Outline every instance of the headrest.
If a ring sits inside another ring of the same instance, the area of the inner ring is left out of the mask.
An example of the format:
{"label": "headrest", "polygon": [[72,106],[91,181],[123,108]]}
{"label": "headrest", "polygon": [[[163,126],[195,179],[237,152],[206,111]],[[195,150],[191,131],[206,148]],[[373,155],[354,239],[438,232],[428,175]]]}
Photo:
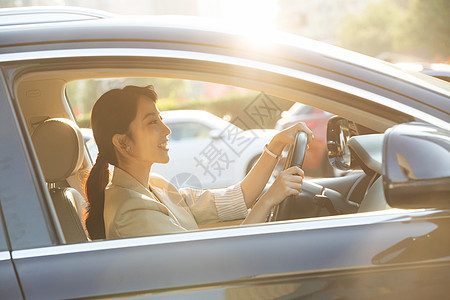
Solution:
{"label": "headrest", "polygon": [[84,143],[82,133],[76,124],[70,120],[61,118],[53,118],[45,121],[36,128],[32,135],[32,139],[37,156],[44,174],[46,182],[53,183],[61,181],[66,179],[76,172],[81,167],[84,157]]}

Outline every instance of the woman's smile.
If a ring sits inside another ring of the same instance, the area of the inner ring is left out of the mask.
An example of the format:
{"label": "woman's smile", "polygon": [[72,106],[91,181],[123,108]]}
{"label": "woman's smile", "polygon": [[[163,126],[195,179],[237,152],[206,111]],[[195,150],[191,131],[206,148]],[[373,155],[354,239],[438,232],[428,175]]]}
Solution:
{"label": "woman's smile", "polygon": [[168,142],[168,140],[166,140],[162,143],[158,144],[158,148],[160,148],[165,151],[169,151]]}

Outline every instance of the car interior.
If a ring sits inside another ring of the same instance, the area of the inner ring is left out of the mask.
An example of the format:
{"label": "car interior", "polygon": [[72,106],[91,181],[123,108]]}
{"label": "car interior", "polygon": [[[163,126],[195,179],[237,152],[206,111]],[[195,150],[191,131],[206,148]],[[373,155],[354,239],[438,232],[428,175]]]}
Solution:
{"label": "car interior", "polygon": [[[238,81],[228,76],[211,78],[205,75],[182,72],[172,72],[157,70],[112,68],[83,69],[74,67],[62,70],[42,71],[26,74],[20,77],[16,85],[16,93],[19,106],[41,168],[37,173],[46,182],[48,189],[48,198],[52,200],[54,210],[59,222],[67,244],[89,241],[82,219],[86,209],[86,202],[84,196],[84,184],[92,163],[79,128],[65,93],[66,83],[76,80],[91,78],[140,77],[159,77],[191,79],[210,81],[258,90],[289,100],[301,102],[339,115],[350,124],[351,134],[344,140],[328,140],[328,142],[341,143],[335,152],[329,151],[336,157],[342,157],[345,151],[351,152],[351,162],[342,176],[331,178],[318,178],[305,181],[301,195],[287,199],[281,204],[271,221],[281,221],[346,214],[350,214],[389,209],[384,197],[381,173],[381,150],[384,130],[394,125],[396,120],[384,118],[376,114],[370,114],[350,105],[338,103],[319,93],[310,93],[299,88],[294,90],[284,87],[278,88],[258,82],[258,77],[253,81]],[[341,137],[343,128],[339,122],[331,125],[329,130],[338,130]],[[222,226],[228,224],[216,224]]]}
{"label": "car interior", "polygon": [[68,119],[60,118],[50,118],[38,125],[32,134],[32,141],[41,166],[45,181],[47,182],[53,205],[59,220],[65,239],[67,243],[74,243],[85,242],[88,240],[82,220],[86,207],[86,203],[84,197],[80,192],[66,183],[67,179],[73,174],[77,174],[81,167],[84,159],[84,141],[80,130],[74,122]]}

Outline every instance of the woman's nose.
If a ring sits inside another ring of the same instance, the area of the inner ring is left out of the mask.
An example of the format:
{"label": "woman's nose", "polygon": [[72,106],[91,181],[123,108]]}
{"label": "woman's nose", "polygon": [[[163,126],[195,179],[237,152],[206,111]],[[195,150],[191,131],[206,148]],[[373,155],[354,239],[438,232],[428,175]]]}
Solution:
{"label": "woman's nose", "polygon": [[162,121],[163,128],[164,126],[164,131],[165,135],[169,135],[171,132],[170,128],[163,122]]}

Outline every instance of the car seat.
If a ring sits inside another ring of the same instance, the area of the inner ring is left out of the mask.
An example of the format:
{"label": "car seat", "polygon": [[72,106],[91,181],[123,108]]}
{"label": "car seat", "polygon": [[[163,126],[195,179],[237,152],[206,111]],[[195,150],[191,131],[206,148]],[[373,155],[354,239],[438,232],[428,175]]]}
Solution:
{"label": "car seat", "polygon": [[78,243],[88,241],[85,231],[79,216],[81,207],[85,204],[85,199],[78,191],[67,184],[67,179],[81,168],[84,158],[84,144],[81,131],[75,123],[67,119],[56,118],[46,120],[35,129],[32,135],[32,141],[46,181],[47,182],[52,201],[64,235],[66,243]]}

